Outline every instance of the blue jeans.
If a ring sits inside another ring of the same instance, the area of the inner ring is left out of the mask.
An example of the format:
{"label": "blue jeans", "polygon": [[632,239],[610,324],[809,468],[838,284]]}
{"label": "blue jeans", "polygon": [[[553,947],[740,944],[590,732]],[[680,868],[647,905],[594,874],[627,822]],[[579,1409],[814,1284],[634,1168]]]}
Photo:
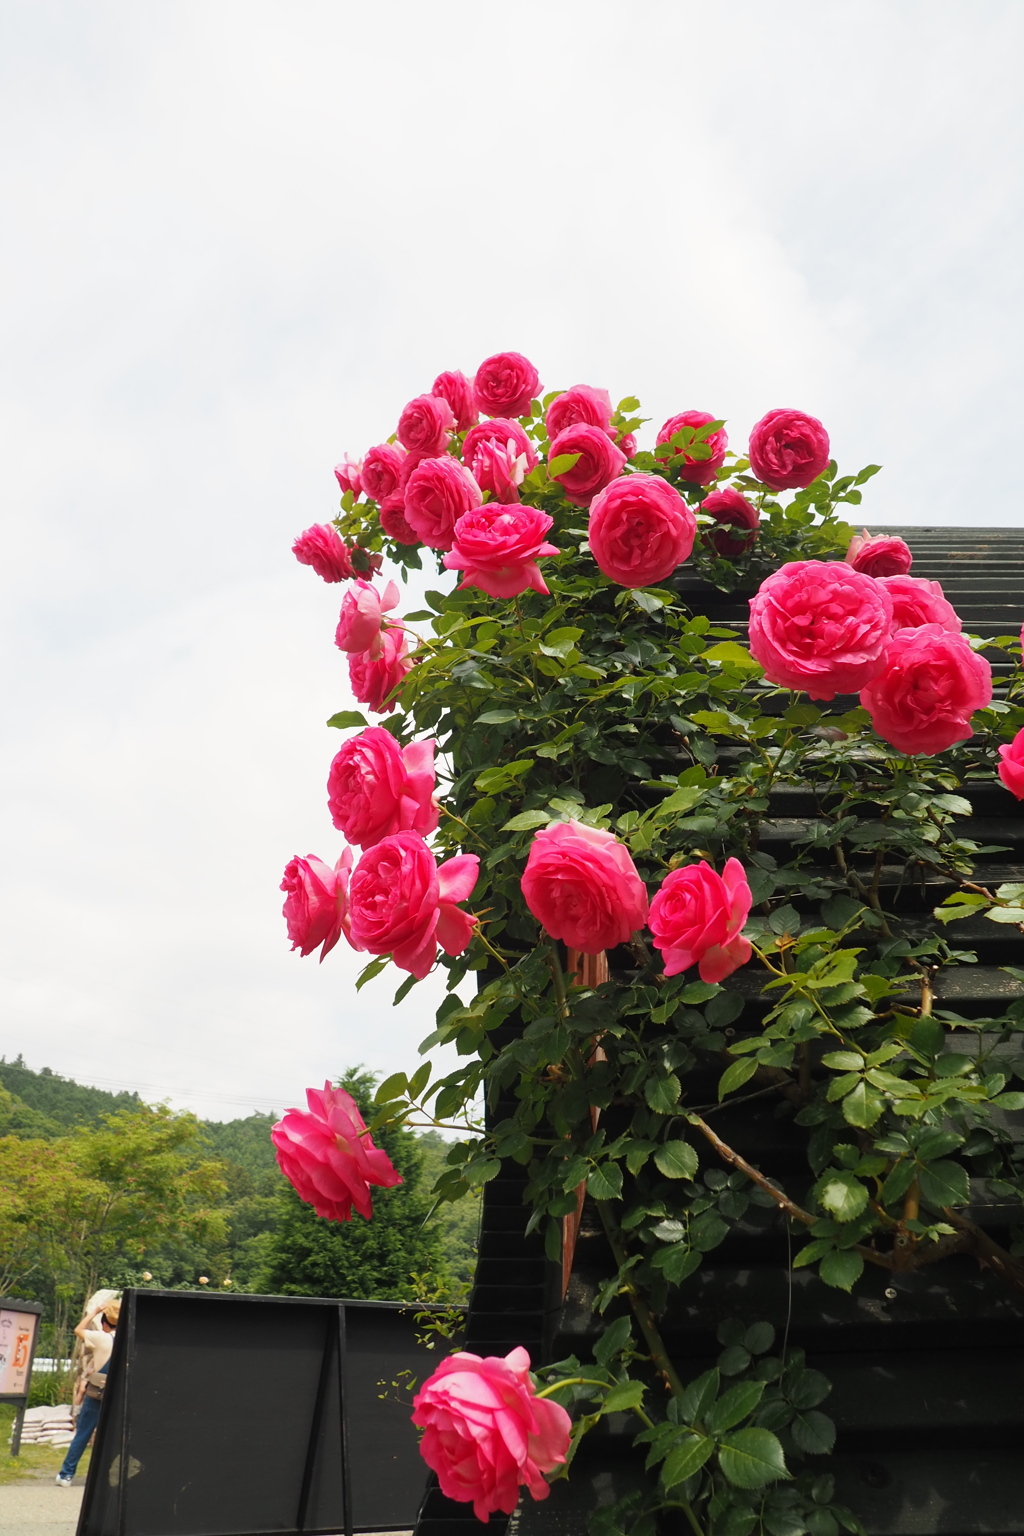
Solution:
{"label": "blue jeans", "polygon": [[101,1399],[85,1396],[80,1407],[74,1437],[68,1448],[59,1474],[63,1477],[73,1477],[81,1457],[96,1427],[101,1406]]}

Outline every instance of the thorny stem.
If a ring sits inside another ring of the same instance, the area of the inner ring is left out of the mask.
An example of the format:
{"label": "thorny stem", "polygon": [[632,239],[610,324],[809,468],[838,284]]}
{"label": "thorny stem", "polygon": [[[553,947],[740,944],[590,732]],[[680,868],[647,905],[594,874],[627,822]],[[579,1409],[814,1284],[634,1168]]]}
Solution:
{"label": "thorny stem", "polygon": [[456,823],[464,829],[470,836],[474,838],[484,847],[489,849],[489,844],[460,817],[446,808],[442,804],[439,808],[442,814]]}
{"label": "thorny stem", "polygon": [[[561,1380],[551,1384],[535,1394],[538,1400],[547,1398],[563,1388],[577,1385],[601,1387],[607,1394],[617,1383],[605,1382],[589,1378],[575,1377]],[[634,1405],[633,1410],[644,1423],[647,1428],[654,1428],[654,1421],[638,1406]]]}
{"label": "thorny stem", "polygon": [[[686,1388],[667,1354],[651,1310],[631,1279],[627,1277],[623,1283],[633,1312],[641,1329],[653,1363],[666,1382],[675,1397],[681,1397]],[[607,1201],[595,1200],[615,1262],[621,1273],[627,1262],[627,1257],[616,1222]]]}
{"label": "thorny stem", "polygon": [[564,1017],[567,1012],[567,1001],[564,975],[555,943],[550,943],[548,947],[549,961],[548,961],[560,1015]]}
{"label": "thorny stem", "polygon": [[487,938],[483,930],[483,925],[478,921],[475,927],[475,935],[484,948],[495,958],[499,961],[505,971],[508,972],[510,968],[506,959],[490,942]]}

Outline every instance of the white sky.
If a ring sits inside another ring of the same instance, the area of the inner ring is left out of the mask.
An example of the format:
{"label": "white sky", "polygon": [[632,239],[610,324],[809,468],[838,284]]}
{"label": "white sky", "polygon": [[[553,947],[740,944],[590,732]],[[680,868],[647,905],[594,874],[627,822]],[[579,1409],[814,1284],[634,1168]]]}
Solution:
{"label": "white sky", "polygon": [[518,1],[402,0],[200,0],[8,0],[0,5],[0,183],[4,521],[3,820],[0,1053],[223,1118],[298,1102],[304,1087],[359,1061],[387,1071],[416,1064],[415,1044],[433,1025],[427,987],[393,1011],[394,977],[352,991],[361,960],[340,946],[321,967],[288,951],[277,883],[292,852],[338,856],[322,786],[339,737],[322,723],[347,702],[344,661],[331,643],[340,595],[292,560],[291,538],[336,506],[332,464],[388,436],[404,403],[439,373],[511,347],[533,358],[547,388],[581,381],[640,396],[655,425],[678,409],[705,408],[728,418],[736,447],[765,409],[795,405],[825,420],[842,470],[882,462],[864,517],[877,522],[1020,523],[1009,481],[1021,436],[1021,78],[1024,8],[1012,0],[965,6],[941,0]]}

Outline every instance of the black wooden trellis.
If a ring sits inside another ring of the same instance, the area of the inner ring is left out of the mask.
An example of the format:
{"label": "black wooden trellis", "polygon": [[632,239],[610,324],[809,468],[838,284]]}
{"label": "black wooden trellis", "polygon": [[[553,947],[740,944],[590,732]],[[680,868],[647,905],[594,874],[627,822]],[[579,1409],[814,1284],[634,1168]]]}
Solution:
{"label": "black wooden trellis", "polygon": [[[789,1340],[835,1383],[824,1408],[837,1423],[836,1498],[855,1509],[870,1536],[1017,1536],[1024,1531],[1024,1302],[966,1254],[909,1274],[867,1273],[850,1296],[824,1286],[812,1272],[790,1269],[791,1238],[776,1212],[755,1208],[685,1284],[662,1324],[670,1354],[687,1380],[709,1367],[718,1351],[714,1330],[727,1317],[790,1319]],[[599,1222],[585,1206],[566,1299],[537,1233],[526,1237],[525,1170],[510,1161],[485,1189],[480,1256],[467,1319],[466,1347],[482,1354],[502,1354],[522,1343],[536,1361],[586,1354],[595,1336],[593,1297],[612,1263]],[[914,553],[913,575],[939,580],[968,632],[988,638],[1019,633],[1024,614],[1024,529],[907,527],[873,530],[904,537]],[[527,1495],[510,1522],[492,1514],[488,1530],[499,1536],[585,1536],[589,1513],[645,1482],[642,1457],[631,1448],[632,1429],[613,1416],[584,1439],[569,1480],[554,1483],[549,1500],[535,1505]],[[957,922],[953,942],[977,952],[978,964],[938,974],[936,1001],[966,1017],[997,1016],[1024,986],[999,968],[1010,963],[1024,969],[1024,934],[981,918]],[[724,1140],[800,1200],[810,1182],[803,1141],[769,1107],[748,1105],[715,1118]],[[986,855],[975,869],[980,884],[1024,880],[1024,809],[996,782],[963,788],[975,814],[960,824],[965,836],[1008,850]],[[760,846],[783,848],[815,816],[814,800],[796,789],[775,791]],[[675,585],[693,610],[745,633],[748,597],[724,594],[683,572]],[[480,1527],[469,1505],[451,1503],[433,1485],[424,1500],[415,1536],[469,1536]],[[898,909],[907,933],[920,939],[937,927],[930,910],[953,889],[936,878],[900,892]],[[1007,1247],[1021,1212],[994,1201],[983,1186],[973,1186],[969,1218]],[[727,982],[746,998],[738,1029],[755,1026],[760,1011],[758,978],[742,970]],[[715,1083],[692,1083],[697,1098],[715,1098]],[[992,652],[996,686],[1010,663]],[[510,1113],[512,1101],[494,1108],[495,1121]],[[858,702],[852,697],[833,706],[837,712]]]}

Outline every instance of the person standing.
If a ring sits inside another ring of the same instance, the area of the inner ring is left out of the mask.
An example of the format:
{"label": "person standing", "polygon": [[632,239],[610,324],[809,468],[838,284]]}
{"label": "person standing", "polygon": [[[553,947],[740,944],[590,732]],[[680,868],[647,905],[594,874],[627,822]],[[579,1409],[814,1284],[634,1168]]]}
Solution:
{"label": "person standing", "polygon": [[[86,1378],[75,1433],[55,1480],[58,1486],[70,1487],[80,1459],[94,1432],[98,1421],[113,1342],[113,1337],[119,1316],[120,1301],[114,1300],[102,1304],[89,1313],[74,1329],[75,1334],[91,1352],[94,1368]],[[101,1322],[98,1329],[91,1326],[98,1316]]]}

